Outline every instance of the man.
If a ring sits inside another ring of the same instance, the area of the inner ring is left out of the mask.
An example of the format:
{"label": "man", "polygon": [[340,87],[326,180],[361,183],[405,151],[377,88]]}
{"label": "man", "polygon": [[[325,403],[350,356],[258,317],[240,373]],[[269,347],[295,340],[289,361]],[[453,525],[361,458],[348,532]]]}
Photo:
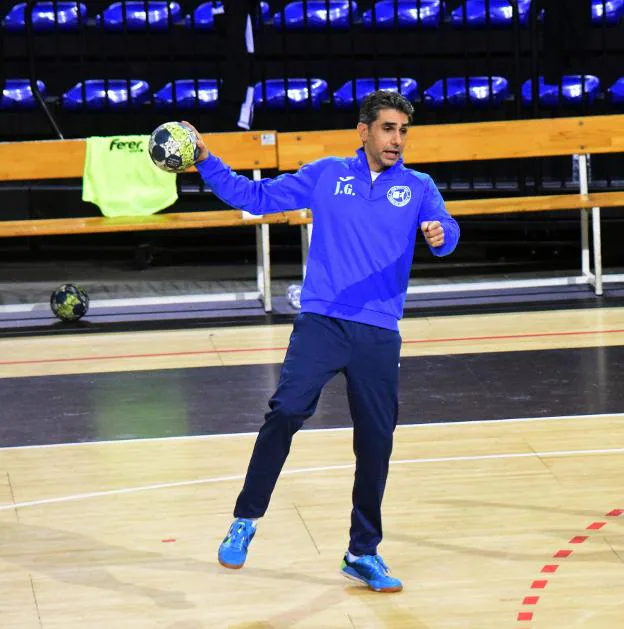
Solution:
{"label": "man", "polygon": [[382,538],[381,508],[398,414],[398,379],[401,338],[398,331],[408,282],[418,226],[435,256],[451,254],[459,239],[459,227],[445,209],[443,200],[430,176],[405,168],[401,158],[413,112],[411,103],[396,93],[378,90],[362,102],[357,129],[363,145],[352,158],[325,158],[304,166],[298,172],[256,182],[236,174],[209,152],[199,136],[200,156],[196,167],[217,196],[235,207],[258,214],[310,207],[315,222],[301,297],[301,313],[297,316],[278,384],[256,442],[243,487],[234,510],[235,519],[218,551],[219,562],[227,568],[242,568],[256,530],[256,520],[263,516],[290,448],[293,435],[314,412],[324,385],[339,372],[344,372],[353,424],[356,465],[349,546],[340,568],[343,574],[381,592],[400,592],[403,584],[391,575],[376,549]]}

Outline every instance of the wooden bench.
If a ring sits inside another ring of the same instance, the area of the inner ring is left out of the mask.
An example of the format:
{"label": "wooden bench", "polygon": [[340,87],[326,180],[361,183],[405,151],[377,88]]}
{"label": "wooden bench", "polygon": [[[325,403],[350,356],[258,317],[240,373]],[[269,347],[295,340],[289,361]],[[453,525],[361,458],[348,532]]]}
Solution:
{"label": "wooden bench", "polygon": [[[600,207],[624,206],[624,192],[612,191],[588,194],[586,155],[624,151],[624,115],[413,127],[404,157],[407,164],[579,155],[579,192],[566,194],[448,201],[447,206],[452,215],[459,216],[580,209],[581,215],[581,275],[576,277],[478,283],[479,288],[506,288],[512,286],[543,286],[576,283],[592,284],[597,294],[601,294],[603,278],[601,256]],[[269,225],[286,222],[301,226],[304,269],[312,229],[310,212],[300,211],[256,217],[234,210],[225,211],[159,214],[146,217],[111,218],[101,217],[12,221],[0,221],[0,237],[31,236],[246,226],[256,226],[258,297],[263,300],[266,312],[271,310]],[[254,179],[260,179],[262,168],[278,168],[283,171],[296,170],[305,163],[326,156],[350,156],[360,144],[355,130],[277,133],[273,131],[241,132],[204,135],[209,147],[236,170],[253,170]],[[0,181],[75,178],[82,177],[86,144],[84,140],[0,143]],[[436,287],[436,291],[464,290],[471,285],[463,283]],[[590,264],[589,212],[592,216],[593,271]],[[623,275],[604,276],[604,281],[622,281]],[[409,286],[408,293],[424,292],[419,286]],[[234,293],[219,295],[225,299],[236,298]]]}
{"label": "wooden bench", "polygon": [[[624,206],[624,192],[612,191],[588,194],[587,155],[624,152],[624,115],[617,115],[425,126],[411,128],[404,154],[404,162],[411,165],[450,162],[579,155],[579,192],[552,195],[447,201],[448,211],[455,216],[483,215],[580,209],[581,213],[581,276],[561,278],[503,281],[477,284],[479,289],[576,284],[592,284],[597,295],[602,294],[602,281],[623,281],[624,275],[603,276],[600,229],[600,208]],[[279,170],[286,171],[297,169],[305,163],[328,156],[351,156],[359,145],[359,138],[355,130],[279,133],[278,154]],[[303,273],[312,230],[312,218],[308,210],[288,212],[289,224],[302,227]],[[455,285],[436,286],[436,291],[464,290],[471,287],[467,282]],[[589,228],[589,211],[592,217],[593,271],[590,264]],[[407,293],[425,292],[420,287],[410,286]]]}
{"label": "wooden bench", "polygon": [[[271,297],[270,252],[269,225],[288,222],[285,214],[274,214],[258,217],[233,209],[214,211],[157,214],[143,217],[90,217],[59,219],[40,219],[0,221],[0,237],[39,236],[161,230],[194,229],[207,229],[223,227],[241,227],[256,226],[257,277],[257,294],[246,293],[246,297],[256,297],[262,300],[265,311],[270,312],[272,308]],[[82,178],[86,148],[86,140],[47,141],[11,143],[0,143],[0,181],[18,181],[22,180]],[[252,170],[254,179],[260,179],[262,168],[277,168],[276,131],[258,131],[254,132],[236,132],[204,135],[204,139],[214,152],[237,170]],[[223,293],[210,298],[234,299],[239,293]]]}

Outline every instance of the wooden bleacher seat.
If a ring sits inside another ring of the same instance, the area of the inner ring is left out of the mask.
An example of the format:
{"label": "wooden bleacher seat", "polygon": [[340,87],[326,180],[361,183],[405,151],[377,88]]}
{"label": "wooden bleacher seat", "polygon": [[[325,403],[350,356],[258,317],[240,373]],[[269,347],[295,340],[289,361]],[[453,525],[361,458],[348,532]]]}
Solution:
{"label": "wooden bleacher seat", "polygon": [[104,233],[159,230],[192,229],[276,224],[289,222],[286,214],[280,213],[250,218],[244,217],[241,210],[233,210],[158,214],[142,217],[95,217],[60,219],[38,219],[7,221],[0,221],[0,237],[38,236],[55,235]]}
{"label": "wooden bleacher seat", "polygon": [[[0,143],[0,181],[15,181],[26,180],[82,178],[86,151],[86,142],[83,138],[75,140],[58,140]],[[202,136],[212,151],[235,169],[246,170],[273,168],[277,166],[276,131],[258,131],[206,134]]]}
{"label": "wooden bleacher seat", "polygon": [[[601,153],[624,152],[624,119],[624,115],[576,117],[565,118],[417,126],[411,127],[404,155],[404,162],[411,165],[436,163]],[[354,130],[339,130],[279,133],[278,168],[283,171],[296,169],[307,163],[326,156],[350,157],[359,146],[358,134]]]}

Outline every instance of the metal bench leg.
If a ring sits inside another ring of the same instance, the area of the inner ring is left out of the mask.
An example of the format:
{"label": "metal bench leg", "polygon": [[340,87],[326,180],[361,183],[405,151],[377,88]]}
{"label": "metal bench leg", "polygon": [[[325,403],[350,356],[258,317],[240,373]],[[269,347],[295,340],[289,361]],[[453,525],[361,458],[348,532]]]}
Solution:
{"label": "metal bench leg", "polygon": [[[587,278],[590,284],[594,286],[595,295],[602,295],[602,271],[601,252],[600,229],[600,212],[599,208],[592,208],[592,229],[594,268],[592,273],[590,258],[589,229],[589,212],[586,208],[581,210],[581,268],[583,277]],[[588,194],[588,177],[587,154],[580,154],[578,157],[579,175],[579,192],[584,195]]]}
{"label": "metal bench leg", "polygon": [[589,232],[588,209],[580,209],[581,233],[581,269],[583,277],[590,278],[591,280],[592,275],[590,261],[589,238]]}
{"label": "metal bench leg", "polygon": [[312,224],[300,225],[301,246],[302,254],[302,279],[305,279],[307,268],[307,260],[312,233]]}
{"label": "metal bench leg", "polygon": [[601,213],[599,207],[593,207],[592,212],[593,251],[594,263],[594,279],[595,295],[603,295],[603,277],[601,247]]}
{"label": "metal bench leg", "polygon": [[257,287],[264,305],[265,312],[272,312],[272,307],[271,284],[270,261],[270,249],[269,224],[264,224],[256,226],[256,243],[257,265]]}
{"label": "metal bench leg", "polygon": [[[585,208],[580,210],[581,232],[581,269],[583,277],[591,278],[589,243],[589,231],[588,212]],[[588,194],[588,177],[586,156],[583,154],[578,156],[579,182],[579,190],[580,194]]]}

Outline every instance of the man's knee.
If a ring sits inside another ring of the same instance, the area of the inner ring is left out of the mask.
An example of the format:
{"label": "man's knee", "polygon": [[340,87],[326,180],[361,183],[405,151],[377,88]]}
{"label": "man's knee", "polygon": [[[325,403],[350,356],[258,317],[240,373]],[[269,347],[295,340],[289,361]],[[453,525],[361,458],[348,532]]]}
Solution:
{"label": "man's knee", "polygon": [[305,420],[313,414],[314,409],[304,407],[299,400],[294,399],[288,400],[276,400],[274,399],[269,402],[270,410],[265,417],[266,421],[288,422],[293,429],[293,432],[301,428]]}

